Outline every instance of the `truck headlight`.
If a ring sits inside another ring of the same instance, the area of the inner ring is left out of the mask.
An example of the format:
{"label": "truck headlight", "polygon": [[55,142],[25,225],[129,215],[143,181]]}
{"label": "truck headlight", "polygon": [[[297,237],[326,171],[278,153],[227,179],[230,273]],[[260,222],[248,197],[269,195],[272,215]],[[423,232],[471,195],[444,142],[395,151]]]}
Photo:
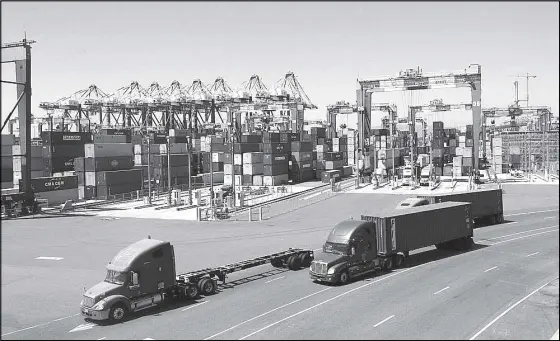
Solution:
{"label": "truck headlight", "polygon": [[106,302],[101,301],[99,302],[92,307],[93,310],[100,311],[104,309],[105,308],[104,303]]}
{"label": "truck headlight", "polygon": [[331,275],[334,274],[335,270],[332,266],[331,268],[328,269],[327,274]]}

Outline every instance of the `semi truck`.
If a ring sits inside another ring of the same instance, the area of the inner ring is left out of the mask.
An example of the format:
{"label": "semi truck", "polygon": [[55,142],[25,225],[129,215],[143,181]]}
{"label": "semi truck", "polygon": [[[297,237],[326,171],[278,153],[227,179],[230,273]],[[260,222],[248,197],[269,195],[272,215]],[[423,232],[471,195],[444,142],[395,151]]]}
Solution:
{"label": "semi truck", "polygon": [[359,220],[345,220],[336,225],[328,236],[321,252],[316,252],[309,268],[309,275],[313,281],[326,282],[336,284],[346,284],[354,278],[377,271],[389,271],[395,267],[401,267],[410,251],[434,245],[439,249],[470,249],[473,244],[473,222],[471,204],[462,202],[442,202],[403,210],[395,209],[372,214],[363,214]]}
{"label": "semi truck", "polygon": [[93,320],[109,320],[113,322],[123,321],[129,314],[160,305],[169,300],[192,300],[202,295],[207,296],[216,293],[218,281],[225,282],[228,274],[268,263],[275,267],[287,267],[292,270],[297,270],[302,267],[308,267],[313,259],[313,250],[292,249],[227,265],[177,274],[175,262],[174,248],[172,243],[149,238],[138,241],[122,250],[107,264],[105,280],[97,284],[85,292],[81,304],[81,313],[85,318]]}
{"label": "semi truck", "polygon": [[420,178],[420,185],[423,186],[429,186],[430,178],[432,171],[432,167],[433,166],[429,165],[422,168]]}

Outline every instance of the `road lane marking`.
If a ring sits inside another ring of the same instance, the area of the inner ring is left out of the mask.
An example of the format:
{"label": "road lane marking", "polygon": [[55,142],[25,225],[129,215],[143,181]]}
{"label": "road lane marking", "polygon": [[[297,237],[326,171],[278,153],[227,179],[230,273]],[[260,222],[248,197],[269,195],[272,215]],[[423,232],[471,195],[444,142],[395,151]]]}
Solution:
{"label": "road lane marking", "polygon": [[18,330],[7,333],[0,335],[1,337],[5,336],[20,332],[31,329],[46,325],[50,324],[51,323],[59,321],[76,316],[80,315],[80,313],[79,313],[72,315],[47,322],[33,326]]}
{"label": "road lane marking", "polygon": [[415,267],[406,269],[384,277],[355,288],[348,291],[326,300],[320,303],[289,316],[262,328],[239,339],[239,340],[243,340],[249,337],[276,325],[285,321],[308,311],[336,299],[355,291],[371,285],[383,280],[390,278],[428,264],[430,264],[433,262],[427,262],[429,263],[422,264]]}
{"label": "road lane marking", "polygon": [[318,251],[323,249],[321,248],[317,248],[317,249],[312,250],[314,251]]}
{"label": "road lane marking", "polygon": [[41,257],[37,257],[36,260],[53,260],[57,261],[65,259],[62,257],[49,257],[39,256]]}
{"label": "road lane marking", "polygon": [[103,337],[98,339],[96,340],[103,340],[107,338],[105,337]]}
{"label": "road lane marking", "polygon": [[302,300],[310,297],[325,291],[333,289],[332,287],[329,287],[314,293],[301,298],[281,306],[269,311],[250,319],[240,323],[227,329],[204,339],[204,340],[208,340],[234,329],[244,324],[269,314],[280,309],[293,304]]}
{"label": "road lane marking", "polygon": [[154,340],[156,339],[148,338],[146,338],[144,339],[142,340]]}
{"label": "road lane marking", "polygon": [[529,237],[538,235],[552,232],[556,232],[560,230],[558,229],[554,229],[556,230],[547,231],[533,234],[510,239],[503,241],[498,242],[490,244],[491,245],[495,245],[515,240],[527,238]]}
{"label": "road lane marking", "polygon": [[277,278],[264,282],[266,283],[268,283],[281,279],[286,278],[286,276],[282,276]]}
{"label": "road lane marking", "polygon": [[549,339],[551,340],[559,340],[559,330],[557,330],[554,335]]}
{"label": "road lane marking", "polygon": [[432,294],[434,294],[435,295],[440,293],[450,288],[449,287],[449,286],[446,287]]}
{"label": "road lane marking", "polygon": [[81,324],[68,332],[70,333],[80,331],[88,330],[93,328],[97,326],[96,325],[92,323],[87,323],[85,324]]}
{"label": "road lane marking", "polygon": [[481,239],[487,241],[503,238],[506,237],[511,236],[528,233],[531,232],[536,231],[553,228],[557,226],[550,226],[548,227],[547,227],[535,229],[525,231],[511,234],[501,236],[487,239]]}
{"label": "road lane marking", "polygon": [[552,219],[556,219],[558,217],[552,216],[554,217],[545,217],[544,220]]}
{"label": "road lane marking", "polygon": [[560,211],[557,209],[553,209],[555,210],[549,210],[537,211],[521,213],[512,214],[504,215],[504,217],[514,216],[523,215],[539,213],[551,212]]}
{"label": "road lane marking", "polygon": [[523,298],[514,304],[498,316],[478,332],[473,336],[468,340],[473,340],[477,337],[483,332],[511,310],[524,301],[544,287],[555,280],[559,278],[557,276],[556,278],[544,284]]}
{"label": "road lane marking", "polygon": [[184,311],[185,311],[201,305],[210,302],[208,301],[205,301],[198,303],[188,307],[184,309],[181,310]]}
{"label": "road lane marking", "polygon": [[535,253],[530,254],[524,257],[528,257],[539,254],[539,252],[535,252]]}
{"label": "road lane marking", "polygon": [[485,273],[493,270],[497,268],[497,266],[495,266],[493,267],[488,269],[484,271]]}
{"label": "road lane marking", "polygon": [[387,321],[393,318],[396,315],[393,315],[383,320],[375,325],[374,324],[374,328],[375,328]]}

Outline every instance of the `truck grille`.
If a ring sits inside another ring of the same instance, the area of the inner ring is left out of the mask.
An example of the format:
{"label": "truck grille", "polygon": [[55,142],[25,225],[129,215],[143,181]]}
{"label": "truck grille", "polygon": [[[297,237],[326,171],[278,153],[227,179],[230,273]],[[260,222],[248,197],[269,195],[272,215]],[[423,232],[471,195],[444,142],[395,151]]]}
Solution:
{"label": "truck grille", "polygon": [[314,274],[315,273],[322,275],[326,275],[327,273],[327,265],[326,263],[313,261],[312,263],[311,270]]}
{"label": "truck grille", "polygon": [[95,305],[95,299],[84,295],[83,298],[84,306],[89,307],[91,307]]}

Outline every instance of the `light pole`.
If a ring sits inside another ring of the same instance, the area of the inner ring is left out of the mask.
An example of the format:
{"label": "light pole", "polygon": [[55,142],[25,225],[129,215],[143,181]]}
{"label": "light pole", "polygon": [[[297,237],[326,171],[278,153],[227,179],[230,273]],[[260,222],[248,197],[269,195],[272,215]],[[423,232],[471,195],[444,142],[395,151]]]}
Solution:
{"label": "light pole", "polygon": [[151,163],[150,154],[150,146],[151,148],[150,138],[149,134],[146,135],[148,150],[148,204],[151,205],[151,172],[150,161]]}
{"label": "light pole", "polygon": [[192,206],[192,188],[191,175],[192,177],[191,169],[192,165],[191,162],[192,152],[191,150],[192,136],[188,136],[187,139],[187,144],[188,164],[188,198],[189,196],[188,201],[189,206]]}
{"label": "light pole", "polygon": [[170,207],[171,205],[171,189],[172,189],[171,185],[171,181],[170,162],[170,157],[171,153],[170,146],[171,145],[170,140],[170,136],[168,135],[166,139],[167,139],[167,160],[168,166],[167,164],[168,191],[168,202]]}

